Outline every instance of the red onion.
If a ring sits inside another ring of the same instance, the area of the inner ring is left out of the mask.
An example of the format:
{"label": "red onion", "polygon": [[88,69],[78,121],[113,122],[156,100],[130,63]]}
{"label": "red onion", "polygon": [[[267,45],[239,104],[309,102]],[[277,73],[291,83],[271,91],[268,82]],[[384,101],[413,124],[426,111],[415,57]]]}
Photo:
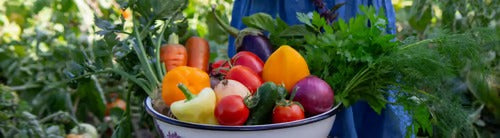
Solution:
{"label": "red onion", "polygon": [[297,89],[296,95],[293,100],[299,102],[303,106],[305,111],[307,115],[311,116],[319,114],[327,111],[333,107],[334,101],[334,93],[330,85],[321,79],[315,76],[311,75],[301,80],[295,84],[293,90]]}

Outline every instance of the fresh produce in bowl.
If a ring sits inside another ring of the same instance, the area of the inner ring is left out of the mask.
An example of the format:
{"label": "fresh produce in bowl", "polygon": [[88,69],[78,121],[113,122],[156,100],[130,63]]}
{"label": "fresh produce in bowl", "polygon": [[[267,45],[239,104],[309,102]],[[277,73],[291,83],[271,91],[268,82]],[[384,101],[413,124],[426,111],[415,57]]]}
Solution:
{"label": "fresh produce in bowl", "polygon": [[[333,108],[333,99],[329,106],[320,110],[307,108],[303,108],[301,104],[297,99],[308,99],[306,97],[329,96],[321,92],[309,92],[304,90],[319,90],[312,88],[323,87],[322,84],[302,83],[302,80],[310,80],[308,67],[301,55],[290,46],[282,46],[271,55],[265,64],[255,54],[245,51],[238,52],[231,60],[220,60],[210,65],[210,76],[203,70],[195,67],[179,66],[167,72],[162,83],[162,95],[170,113],[160,114],[152,108],[147,110],[153,116],[160,129],[166,134],[179,131],[185,136],[201,137],[205,136],[183,130],[195,130],[214,135],[223,135],[229,137],[251,137],[255,135],[237,136],[224,131],[251,131],[262,132],[270,129],[269,135],[277,135],[273,131],[289,134],[290,130],[297,131],[291,136],[311,136],[307,131],[296,129],[314,129],[310,132],[319,132],[318,136],[324,136],[328,133],[339,107]],[[333,98],[333,92],[331,92],[330,98]],[[295,91],[290,95],[293,87]],[[262,76],[266,78],[264,83]],[[146,101],[146,105],[151,104]],[[301,98],[294,97],[295,95]],[[186,135],[184,133],[191,133]]]}
{"label": "fresh produce in bowl", "polygon": [[233,95],[237,95],[243,98],[249,95],[251,95],[250,91],[248,90],[246,86],[237,81],[233,80],[231,80],[225,79],[227,80],[223,80],[214,87],[214,89],[217,99],[217,103],[223,98],[227,96]]}
{"label": "fresh produce in bowl", "polygon": [[292,88],[298,81],[307,76],[310,75],[309,69],[307,64],[303,57],[294,49],[290,46],[284,45],[277,49],[269,58],[265,63],[262,75],[263,81],[269,81],[273,82],[277,84],[284,84],[284,86],[288,92],[291,92]]}
{"label": "fresh produce in bowl", "polygon": [[227,73],[230,69],[230,65],[228,61],[224,60],[218,60],[210,65],[209,73],[210,77],[210,83],[212,88],[216,88],[215,87],[220,81],[224,79]]}
{"label": "fresh produce in bowl", "polygon": [[208,72],[208,66],[210,55],[210,47],[208,43],[205,39],[197,37],[190,37],[187,41],[185,45],[187,50],[188,55],[187,66],[198,68],[206,72]]}
{"label": "fresh produce in bowl", "polygon": [[188,60],[186,48],[178,43],[178,36],[174,33],[169,36],[169,42],[161,47],[160,54],[160,58],[161,60],[165,65],[166,70],[169,71],[179,66],[186,66],[187,64],[187,60]]}
{"label": "fresh produce in bowl", "polygon": [[235,80],[241,83],[247,87],[253,95],[255,93],[257,89],[263,82],[261,78],[257,73],[253,71],[249,68],[244,66],[238,65],[233,67],[229,70],[229,71],[226,76],[226,79],[230,79]]}
{"label": "fresh produce in bowl", "polygon": [[219,60],[211,64],[211,68],[210,73],[211,76],[216,76],[220,75],[225,76],[229,70],[230,68],[230,63],[228,61],[224,60]]}
{"label": "fresh produce in bowl", "polygon": [[321,79],[315,76],[311,75],[299,81],[294,87],[297,91],[297,92],[293,100],[301,103],[305,110],[308,115],[314,115],[322,113],[332,108],[334,101],[334,93],[330,85]]}
{"label": "fresh produce in bowl", "polygon": [[279,89],[279,86],[271,82],[266,82],[261,86],[259,87],[257,92],[255,96],[249,97],[247,99],[247,106],[250,106],[251,111],[250,116],[245,124],[250,125],[258,125],[271,123],[272,110],[276,104],[276,102],[282,98],[283,98],[286,93],[282,90]]}
{"label": "fresh produce in bowl", "polygon": [[194,95],[184,84],[180,83],[176,86],[183,92],[187,99],[174,102],[171,106],[170,109],[173,115],[178,119],[182,121],[197,123],[210,124],[217,124],[214,114],[215,104],[215,95],[214,91],[210,88],[205,88],[200,91],[198,95]]}
{"label": "fresh produce in bowl", "polygon": [[300,103],[292,101],[297,91],[295,90],[291,93],[290,100],[285,100],[284,97],[278,102],[277,101],[276,105],[273,110],[272,121],[274,123],[281,123],[294,121],[303,119],[305,118],[304,109]]}
{"label": "fresh produce in bowl", "polygon": [[217,104],[215,110],[215,116],[219,124],[224,125],[243,125],[246,121],[248,117],[250,112],[248,108],[245,104],[243,98],[238,95],[230,95],[222,98]]}
{"label": "fresh produce in bowl", "polygon": [[229,34],[236,38],[235,42],[236,50],[237,52],[244,51],[248,51],[253,53],[259,57],[263,62],[267,61],[267,60],[273,51],[272,45],[271,44],[269,40],[263,33],[258,30],[250,28],[247,28],[241,31],[233,27],[232,27],[221,20],[215,12],[215,11],[214,7],[212,10],[212,14],[221,27],[225,29]]}
{"label": "fresh produce in bowl", "polygon": [[155,124],[160,135],[166,137],[170,136],[189,137],[227,137],[250,138],[256,137],[257,134],[260,137],[326,137],[329,133],[336,119],[336,114],[342,110],[343,106],[340,104],[335,105],[333,108],[324,113],[298,120],[284,123],[280,123],[257,125],[241,125],[237,126],[219,125],[204,124],[181,121],[163,114],[154,109],[152,105],[152,98],[147,98],[144,102],[147,111],[153,118]]}
{"label": "fresh produce in bowl", "polygon": [[254,54],[252,52],[244,51],[240,51],[242,52],[238,52],[236,55],[235,54],[231,60],[231,64],[234,66],[239,65],[245,66],[251,69],[255,72],[260,76],[262,75],[262,72],[264,64],[262,60]]}
{"label": "fresh produce in bowl", "polygon": [[201,90],[205,88],[210,87],[210,79],[207,73],[206,73],[200,69],[191,67],[184,66],[180,66],[173,69],[167,73],[163,79],[162,84],[162,97],[167,106],[170,106],[173,102],[185,99],[186,98],[183,93],[178,87],[177,85],[180,83],[184,84],[194,94],[198,94]]}

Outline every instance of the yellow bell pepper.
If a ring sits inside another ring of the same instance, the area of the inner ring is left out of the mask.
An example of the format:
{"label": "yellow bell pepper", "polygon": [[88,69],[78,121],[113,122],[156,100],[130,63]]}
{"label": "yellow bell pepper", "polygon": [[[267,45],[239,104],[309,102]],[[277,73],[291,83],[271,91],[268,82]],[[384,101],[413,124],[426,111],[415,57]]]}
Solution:
{"label": "yellow bell pepper", "polygon": [[170,106],[173,102],[185,99],[185,97],[181,90],[179,90],[177,86],[179,83],[183,83],[193,94],[197,94],[203,89],[210,86],[210,79],[207,73],[200,69],[191,67],[183,66],[179,66],[167,72],[167,73],[163,79],[162,84],[162,97],[167,106]]}
{"label": "yellow bell pepper", "polygon": [[268,59],[264,64],[262,76],[264,81],[269,81],[273,82],[277,84],[284,84],[286,89],[290,93],[294,85],[300,80],[311,74],[309,70],[308,66],[305,60],[296,50],[291,47],[287,45],[283,45],[274,52]]}
{"label": "yellow bell pepper", "polygon": [[217,120],[216,120],[214,112],[216,104],[216,99],[215,92],[209,87],[203,89],[197,96],[191,93],[187,87],[181,83],[177,86],[183,93],[187,98],[184,100],[177,101],[172,104],[170,109],[173,115],[179,120],[189,122],[205,124],[217,124]]}

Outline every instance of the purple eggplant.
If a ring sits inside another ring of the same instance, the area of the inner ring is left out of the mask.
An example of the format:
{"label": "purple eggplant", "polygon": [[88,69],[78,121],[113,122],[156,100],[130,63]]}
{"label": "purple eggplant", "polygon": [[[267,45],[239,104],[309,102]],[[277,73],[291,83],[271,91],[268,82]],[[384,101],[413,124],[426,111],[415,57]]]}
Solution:
{"label": "purple eggplant", "polygon": [[215,18],[221,27],[225,30],[232,36],[236,38],[235,43],[236,50],[237,52],[244,51],[248,51],[253,53],[257,55],[263,62],[267,61],[268,58],[272,53],[274,51],[270,42],[268,38],[259,30],[251,28],[247,28],[242,30],[241,31],[225,23],[219,18],[215,12],[215,8],[213,6],[212,11],[212,13]]}
{"label": "purple eggplant", "polygon": [[240,51],[249,51],[257,55],[261,60],[265,62],[272,53],[272,48],[268,38],[264,36],[260,35],[247,35],[245,36],[244,36],[242,41],[240,45],[238,46],[237,47],[236,45],[238,53]]}

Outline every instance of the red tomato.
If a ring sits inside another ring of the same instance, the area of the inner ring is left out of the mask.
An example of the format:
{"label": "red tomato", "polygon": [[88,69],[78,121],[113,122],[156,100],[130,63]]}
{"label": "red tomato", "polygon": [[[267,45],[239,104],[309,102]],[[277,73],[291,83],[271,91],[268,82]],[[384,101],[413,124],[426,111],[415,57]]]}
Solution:
{"label": "red tomato", "polygon": [[260,76],[261,76],[264,64],[264,63],[258,56],[251,52],[245,51],[240,51],[242,52],[238,52],[231,60],[231,63],[234,65],[242,65],[247,67],[251,69],[255,72]]}
{"label": "red tomato", "polygon": [[215,62],[211,65],[211,75],[219,75],[217,74],[225,75],[228,71],[230,68],[230,67],[229,63],[225,60],[219,60]]}
{"label": "red tomato", "polygon": [[301,106],[297,103],[291,103],[288,105],[276,105],[276,106],[273,111],[272,122],[275,123],[280,123],[287,122],[304,119],[305,117],[304,112]]}
{"label": "red tomato", "polygon": [[215,68],[219,68],[220,67],[228,61],[225,60],[220,60],[216,61],[210,66],[215,69]]}
{"label": "red tomato", "polygon": [[257,73],[253,71],[249,68],[241,65],[236,65],[238,66],[233,66],[229,71],[226,76],[226,79],[230,79],[235,80],[241,83],[247,87],[253,95],[259,86],[263,83],[262,79]]}
{"label": "red tomato", "polygon": [[234,126],[239,125],[243,125],[246,121],[249,115],[249,110],[244,103],[244,101],[242,97],[238,95],[232,95],[222,98],[216,105],[214,114],[219,124],[224,125],[230,125]]}

